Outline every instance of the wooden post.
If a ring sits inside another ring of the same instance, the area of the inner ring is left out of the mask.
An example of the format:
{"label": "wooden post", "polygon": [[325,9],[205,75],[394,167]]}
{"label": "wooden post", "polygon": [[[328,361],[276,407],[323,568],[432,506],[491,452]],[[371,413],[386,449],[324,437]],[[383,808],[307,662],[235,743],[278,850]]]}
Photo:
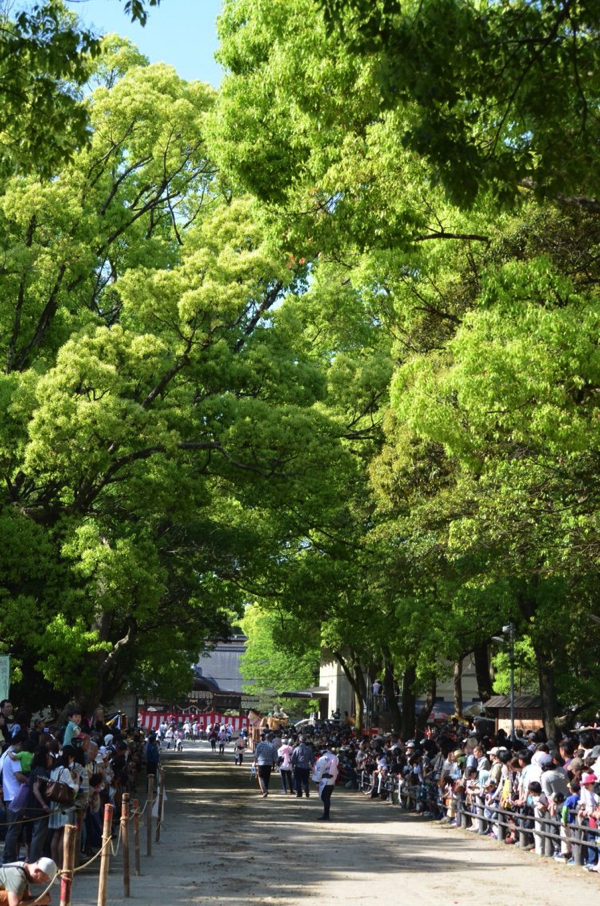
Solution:
{"label": "wooden post", "polygon": [[66,825],[64,829],[63,860],[60,888],[60,906],[70,906],[71,902],[72,887],[75,856],[75,846],[77,838],[77,826],[73,825]]}
{"label": "wooden post", "polygon": [[147,838],[147,856],[152,856],[152,819],[154,784],[154,776],[149,774],[147,779],[148,785],[147,793],[146,814]]}
{"label": "wooden post", "polygon": [[158,816],[156,828],[156,843],[160,842],[160,837],[163,812],[164,786],[164,768],[160,768],[159,773],[159,782],[158,805]]}
{"label": "wooden post", "polygon": [[120,818],[121,828],[121,837],[123,845],[123,894],[126,898],[130,897],[130,837],[129,820],[130,804],[129,802],[130,798],[129,793],[123,793],[122,799],[121,820]]}
{"label": "wooden post", "polygon": [[135,867],[134,872],[136,876],[141,876],[141,870],[140,847],[139,822],[139,803],[138,799],[133,799],[133,826],[134,848],[134,861]]}
{"label": "wooden post", "polygon": [[104,808],[104,817],[102,841],[102,851],[99,878],[98,897],[97,902],[98,906],[106,906],[107,894],[107,885],[110,855],[110,842],[112,834],[112,826],[113,806],[107,803]]}

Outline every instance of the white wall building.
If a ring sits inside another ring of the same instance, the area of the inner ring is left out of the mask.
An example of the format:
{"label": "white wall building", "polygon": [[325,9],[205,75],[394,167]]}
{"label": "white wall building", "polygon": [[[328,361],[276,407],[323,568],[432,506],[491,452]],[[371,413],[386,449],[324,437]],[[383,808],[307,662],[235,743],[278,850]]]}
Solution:
{"label": "white wall building", "polygon": [[[329,714],[338,707],[343,717],[346,712],[352,716],[354,708],[354,698],[352,688],[344,673],[342,668],[337,661],[331,661],[321,665],[319,682],[320,686],[329,688]],[[463,709],[476,702],[480,702],[473,659],[469,657],[464,659],[462,679]],[[438,680],[434,708],[452,714],[454,710],[454,688],[452,678],[445,680]],[[377,677],[370,677],[371,683]]]}

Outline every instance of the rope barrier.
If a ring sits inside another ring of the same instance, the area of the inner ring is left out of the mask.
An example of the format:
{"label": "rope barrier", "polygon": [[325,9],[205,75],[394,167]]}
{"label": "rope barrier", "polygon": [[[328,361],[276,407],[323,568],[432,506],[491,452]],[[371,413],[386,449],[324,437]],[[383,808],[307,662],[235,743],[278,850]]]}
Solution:
{"label": "rope barrier", "polygon": [[[116,834],[111,833],[95,853],[79,866],[66,868],[64,863],[40,894],[28,901],[28,906],[38,906],[59,879],[67,883],[61,885],[61,902],[64,889],[68,889],[68,902],[70,903],[70,892],[74,876],[87,868],[100,858],[108,856],[116,857],[124,846],[124,829],[128,835],[130,824],[146,814],[149,803],[153,809],[158,805],[159,814],[163,812],[159,804],[159,794],[151,800],[147,800],[141,809],[138,804],[132,808],[126,809],[126,813],[121,815],[119,822],[119,829],[116,835],[116,843],[112,843]],[[11,826],[17,823],[22,825],[50,818],[50,812],[29,818],[18,818],[12,821],[1,822],[0,826]],[[166,827],[161,815],[157,824],[158,829]],[[99,877],[99,885],[102,886],[102,868]],[[164,800],[164,780],[161,787]],[[74,806],[64,811],[76,811]],[[124,851],[124,870],[127,859]],[[141,873],[136,869],[136,874]],[[137,844],[139,850],[139,838]],[[110,813],[112,818],[112,807]]]}
{"label": "rope barrier", "polygon": [[39,821],[41,818],[48,817],[50,813],[46,814],[35,817],[29,818],[17,818],[12,821],[0,822],[0,827],[9,827],[16,823],[23,824]]}
{"label": "rope barrier", "polygon": [[107,842],[100,847],[94,855],[90,857],[88,861],[80,865],[73,870],[74,873],[78,873],[91,864],[102,854],[107,845],[112,843],[112,840],[110,838]]}

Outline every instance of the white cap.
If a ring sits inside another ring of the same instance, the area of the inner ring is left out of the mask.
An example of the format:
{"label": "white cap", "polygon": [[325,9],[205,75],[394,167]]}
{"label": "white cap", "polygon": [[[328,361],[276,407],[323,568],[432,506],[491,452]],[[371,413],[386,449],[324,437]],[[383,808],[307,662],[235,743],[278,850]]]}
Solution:
{"label": "white cap", "polygon": [[37,865],[38,869],[48,876],[52,880],[58,873],[58,869],[56,863],[51,858],[43,857],[37,861]]}

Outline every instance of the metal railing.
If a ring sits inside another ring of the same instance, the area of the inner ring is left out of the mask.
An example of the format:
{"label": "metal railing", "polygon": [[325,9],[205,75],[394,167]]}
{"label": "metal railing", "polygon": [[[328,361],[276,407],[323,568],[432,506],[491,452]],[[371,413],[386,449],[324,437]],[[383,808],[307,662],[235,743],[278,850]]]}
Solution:
{"label": "metal railing", "polygon": [[573,859],[574,865],[583,865],[585,852],[591,849],[600,854],[600,830],[595,827],[590,827],[586,819],[581,819],[578,810],[569,810],[569,823],[565,823],[556,816],[538,808],[516,806],[509,809],[503,808],[494,803],[486,803],[484,797],[477,795],[472,795],[470,808],[467,803],[465,794],[459,794],[455,796],[456,804],[457,826],[474,830],[481,835],[486,835],[491,831],[500,842],[505,842],[508,832],[518,836],[521,847],[533,845],[539,854],[551,857],[561,852]]}
{"label": "metal railing", "polygon": [[[521,848],[534,848],[538,854],[549,857],[561,853],[576,865],[581,866],[594,850],[600,858],[600,828],[593,827],[574,810],[569,810],[569,823],[565,823],[556,815],[552,815],[545,809],[515,806],[503,809],[499,804],[486,802],[483,796],[471,793],[468,801],[465,793],[454,794],[453,810],[456,814],[456,827],[472,830],[482,836],[492,835],[500,842],[505,842],[510,833],[512,839],[517,837]],[[420,784],[411,783],[409,779],[391,775],[384,776],[373,771],[361,770],[358,774],[359,791],[376,793],[379,798],[387,798],[390,803],[415,812],[423,803],[421,798],[423,789]],[[437,808],[440,813],[446,813],[446,808],[438,803]]]}

